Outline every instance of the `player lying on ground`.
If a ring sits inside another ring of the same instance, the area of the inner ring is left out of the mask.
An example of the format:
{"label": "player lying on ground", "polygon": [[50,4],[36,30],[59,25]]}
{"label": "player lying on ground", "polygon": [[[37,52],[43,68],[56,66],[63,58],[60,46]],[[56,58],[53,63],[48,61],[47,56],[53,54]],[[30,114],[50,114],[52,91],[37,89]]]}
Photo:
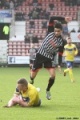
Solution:
{"label": "player lying on ground", "polygon": [[39,92],[34,86],[27,82],[28,81],[24,78],[20,78],[22,79],[18,80],[17,85],[16,91],[14,95],[9,101],[7,105],[3,107],[11,107],[15,105],[20,105],[22,107],[27,107],[36,106],[34,107],[39,106],[40,106],[41,102],[41,99],[39,97]]}

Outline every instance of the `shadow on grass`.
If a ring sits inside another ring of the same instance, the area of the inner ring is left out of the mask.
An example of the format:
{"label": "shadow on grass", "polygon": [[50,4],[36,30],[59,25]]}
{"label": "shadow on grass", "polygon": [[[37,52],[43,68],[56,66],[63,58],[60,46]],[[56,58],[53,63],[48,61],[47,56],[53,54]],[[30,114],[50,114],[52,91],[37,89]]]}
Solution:
{"label": "shadow on grass", "polygon": [[11,107],[12,108],[7,108],[2,106],[2,108],[7,109],[29,109],[27,108],[32,109],[34,109],[39,110],[39,109],[43,111],[45,110],[48,111],[65,111],[69,110],[67,111],[75,110],[79,110],[80,108],[80,106],[76,105],[66,105],[54,104],[55,105],[47,104],[42,105],[44,104],[40,105],[42,106],[36,107],[22,107],[18,105]]}
{"label": "shadow on grass", "polygon": [[40,108],[41,110],[45,110],[44,109],[48,111],[52,110],[51,111],[53,110],[54,112],[55,110],[58,111],[65,110],[65,111],[69,110],[67,111],[74,110],[79,110],[80,108],[80,106],[76,105],[64,105],[56,104],[52,105],[46,104],[45,105],[41,105],[38,109]]}

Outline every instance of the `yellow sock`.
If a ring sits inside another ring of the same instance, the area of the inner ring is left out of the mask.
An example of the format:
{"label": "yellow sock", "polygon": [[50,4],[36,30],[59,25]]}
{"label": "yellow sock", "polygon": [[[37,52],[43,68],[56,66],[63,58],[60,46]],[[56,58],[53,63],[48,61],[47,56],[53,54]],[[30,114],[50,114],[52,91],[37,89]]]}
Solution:
{"label": "yellow sock", "polygon": [[69,68],[68,68],[64,70],[65,74],[67,72],[69,72]]}
{"label": "yellow sock", "polygon": [[73,72],[72,69],[69,69],[69,75],[72,83],[73,82],[74,82]]}

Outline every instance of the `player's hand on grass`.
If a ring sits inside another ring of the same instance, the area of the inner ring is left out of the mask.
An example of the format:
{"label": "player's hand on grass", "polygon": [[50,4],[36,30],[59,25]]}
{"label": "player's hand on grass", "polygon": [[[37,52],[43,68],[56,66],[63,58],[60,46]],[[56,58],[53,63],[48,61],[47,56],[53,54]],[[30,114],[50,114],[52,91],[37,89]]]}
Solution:
{"label": "player's hand on grass", "polygon": [[5,108],[10,108],[8,105],[4,105],[6,106],[2,106]]}

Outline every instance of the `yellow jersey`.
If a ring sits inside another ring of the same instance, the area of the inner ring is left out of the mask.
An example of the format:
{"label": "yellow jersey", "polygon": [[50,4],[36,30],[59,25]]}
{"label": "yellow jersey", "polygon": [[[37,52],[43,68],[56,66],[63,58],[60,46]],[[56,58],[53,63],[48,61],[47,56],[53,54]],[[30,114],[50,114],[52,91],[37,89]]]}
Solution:
{"label": "yellow jersey", "polygon": [[33,106],[37,105],[40,99],[39,97],[39,93],[36,88],[37,87],[35,87],[31,84],[28,83],[28,90],[27,88],[26,92],[20,91],[20,93],[24,101],[28,102],[28,106]]}
{"label": "yellow jersey", "polygon": [[74,61],[74,57],[78,54],[78,50],[75,44],[70,44],[72,45],[66,44],[64,47],[64,52],[65,60],[68,61]]}

